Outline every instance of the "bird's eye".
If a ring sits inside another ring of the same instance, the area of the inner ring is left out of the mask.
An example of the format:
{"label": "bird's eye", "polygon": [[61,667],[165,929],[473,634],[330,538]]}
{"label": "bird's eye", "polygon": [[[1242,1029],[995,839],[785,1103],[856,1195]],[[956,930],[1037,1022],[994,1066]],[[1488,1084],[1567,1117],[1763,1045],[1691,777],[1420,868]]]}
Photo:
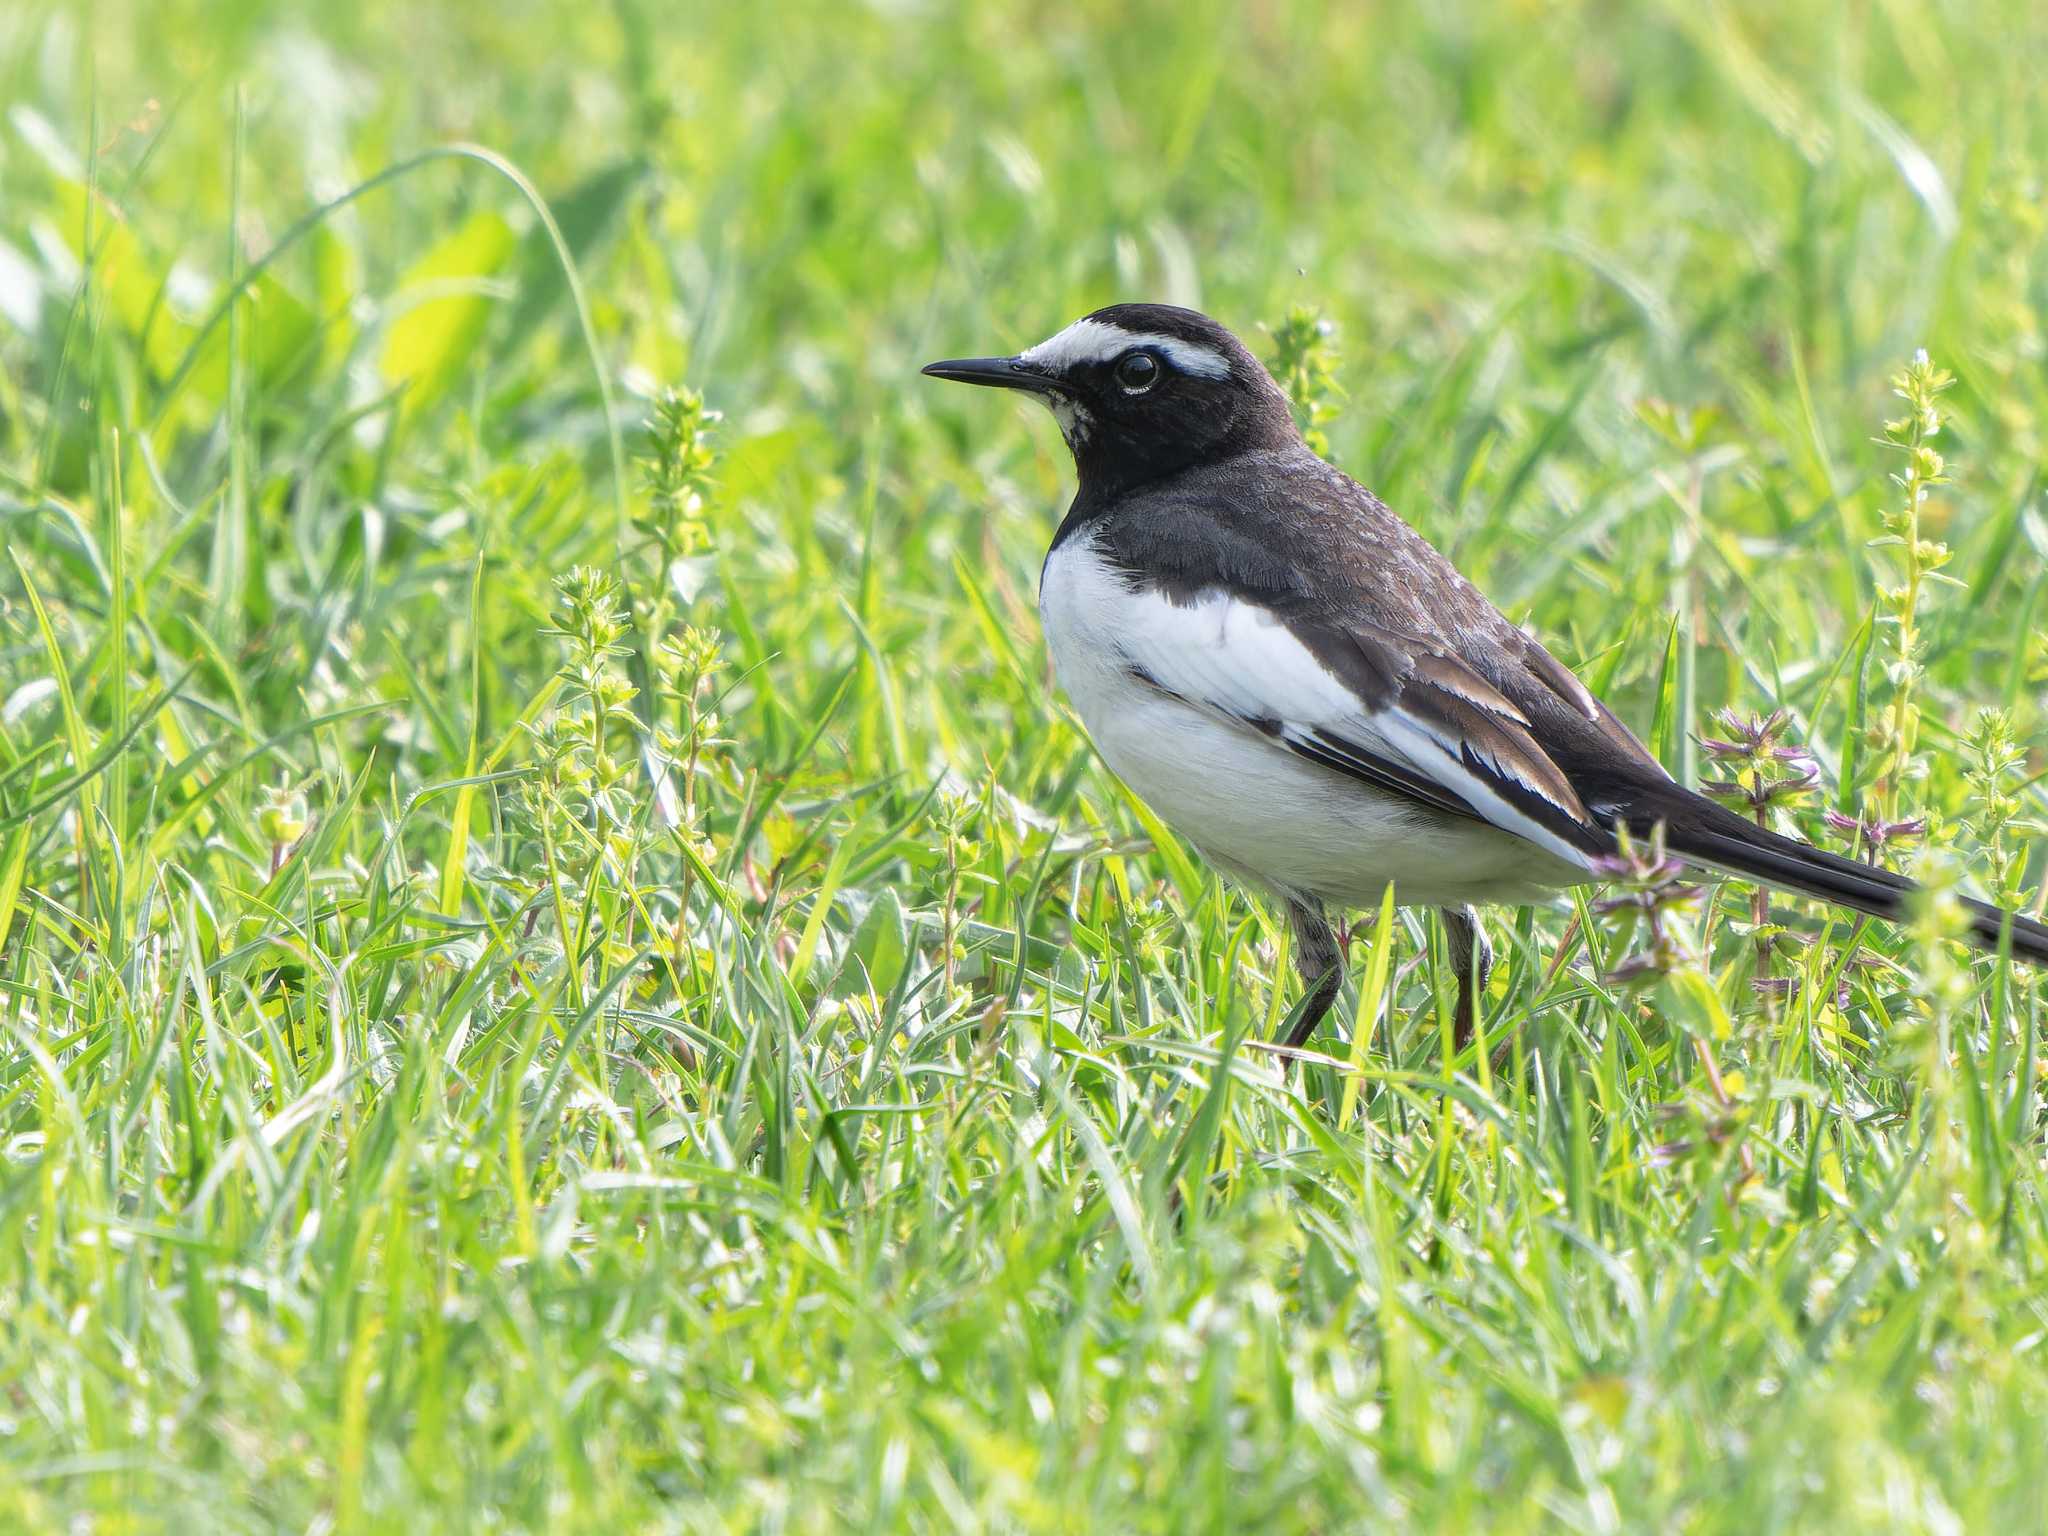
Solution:
{"label": "bird's eye", "polygon": [[1141,394],[1153,387],[1161,375],[1159,361],[1149,352],[1140,350],[1127,353],[1114,366],[1114,376],[1119,386],[1128,394]]}

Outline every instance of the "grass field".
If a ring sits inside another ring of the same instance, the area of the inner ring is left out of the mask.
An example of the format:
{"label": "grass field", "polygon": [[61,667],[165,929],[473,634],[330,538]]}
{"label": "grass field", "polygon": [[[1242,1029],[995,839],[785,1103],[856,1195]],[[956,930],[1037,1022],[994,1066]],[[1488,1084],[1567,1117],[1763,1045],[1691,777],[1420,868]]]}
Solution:
{"label": "grass field", "polygon": [[1425,915],[1361,913],[1340,1018],[1296,1067],[1259,1048],[1299,995],[1276,914],[1221,885],[1108,776],[1051,686],[1034,610],[1036,572],[1072,473],[1042,412],[917,377],[928,358],[1014,348],[1124,297],[1198,302],[1295,370],[1328,448],[1542,635],[1685,777],[1757,782],[1715,712],[1787,713],[1773,745],[1818,765],[1806,795],[1771,787],[1806,761],[1763,755],[1765,816],[1841,848],[1886,835],[1883,858],[2039,910],[2048,736],[2048,365],[2048,13],[2032,0],[1648,3],[607,5],[16,0],[0,12],[0,1528],[12,1531],[2001,1531],[2038,1529],[2048,1486],[2048,1258],[2041,982],[1946,942],[1947,901],[1898,930],[1719,886],[1648,938],[1591,891],[1549,910],[1504,914],[1484,1047],[1452,1056],[1443,936]]}

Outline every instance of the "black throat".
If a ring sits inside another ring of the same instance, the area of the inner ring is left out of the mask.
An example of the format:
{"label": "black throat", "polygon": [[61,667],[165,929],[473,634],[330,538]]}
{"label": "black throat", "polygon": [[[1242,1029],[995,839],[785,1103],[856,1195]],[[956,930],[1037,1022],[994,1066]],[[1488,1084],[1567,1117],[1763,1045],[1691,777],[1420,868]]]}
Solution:
{"label": "black throat", "polygon": [[1302,447],[1301,439],[1283,395],[1275,388],[1239,396],[1229,417],[1200,422],[1201,430],[1183,435],[1126,434],[1093,430],[1072,444],[1077,475],[1077,493],[1053,540],[1053,548],[1093,521],[1113,511],[1118,502],[1131,493],[1172,476],[1198,473],[1206,467],[1221,467],[1249,453]]}

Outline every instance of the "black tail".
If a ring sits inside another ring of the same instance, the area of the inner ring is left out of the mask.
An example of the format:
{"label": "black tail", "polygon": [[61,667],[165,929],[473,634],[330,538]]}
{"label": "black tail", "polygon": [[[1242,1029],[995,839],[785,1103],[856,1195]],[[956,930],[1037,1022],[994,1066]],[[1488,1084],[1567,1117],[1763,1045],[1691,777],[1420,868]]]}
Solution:
{"label": "black tail", "polygon": [[[1903,915],[1904,899],[1916,883],[1888,870],[1864,864],[1759,828],[1714,802],[1673,787],[1654,805],[1643,805],[1630,818],[1630,822],[1664,820],[1668,849],[1692,861],[1881,918],[1896,919]],[[1972,939],[1987,950],[1996,950],[2005,927],[2010,924],[2012,953],[2019,959],[2048,964],[2048,925],[1971,898],[1962,899],[1971,919]]]}

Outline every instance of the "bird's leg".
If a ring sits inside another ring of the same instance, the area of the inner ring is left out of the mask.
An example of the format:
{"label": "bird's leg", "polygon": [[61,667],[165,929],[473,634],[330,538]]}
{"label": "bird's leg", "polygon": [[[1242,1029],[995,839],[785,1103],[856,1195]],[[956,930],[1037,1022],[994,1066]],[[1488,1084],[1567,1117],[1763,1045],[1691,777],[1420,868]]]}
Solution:
{"label": "bird's leg", "polygon": [[1310,898],[1288,898],[1287,910],[1294,943],[1296,966],[1308,990],[1294,1024],[1282,1042],[1289,1048],[1299,1048],[1326,1016],[1339,994],[1343,973],[1343,951],[1320,903]]}
{"label": "bird's leg", "polygon": [[1460,1050],[1471,1041],[1477,1029],[1480,1001],[1492,972],[1494,952],[1475,909],[1470,905],[1440,908],[1447,935],[1450,962],[1458,977],[1458,998],[1454,1026],[1454,1045]]}

